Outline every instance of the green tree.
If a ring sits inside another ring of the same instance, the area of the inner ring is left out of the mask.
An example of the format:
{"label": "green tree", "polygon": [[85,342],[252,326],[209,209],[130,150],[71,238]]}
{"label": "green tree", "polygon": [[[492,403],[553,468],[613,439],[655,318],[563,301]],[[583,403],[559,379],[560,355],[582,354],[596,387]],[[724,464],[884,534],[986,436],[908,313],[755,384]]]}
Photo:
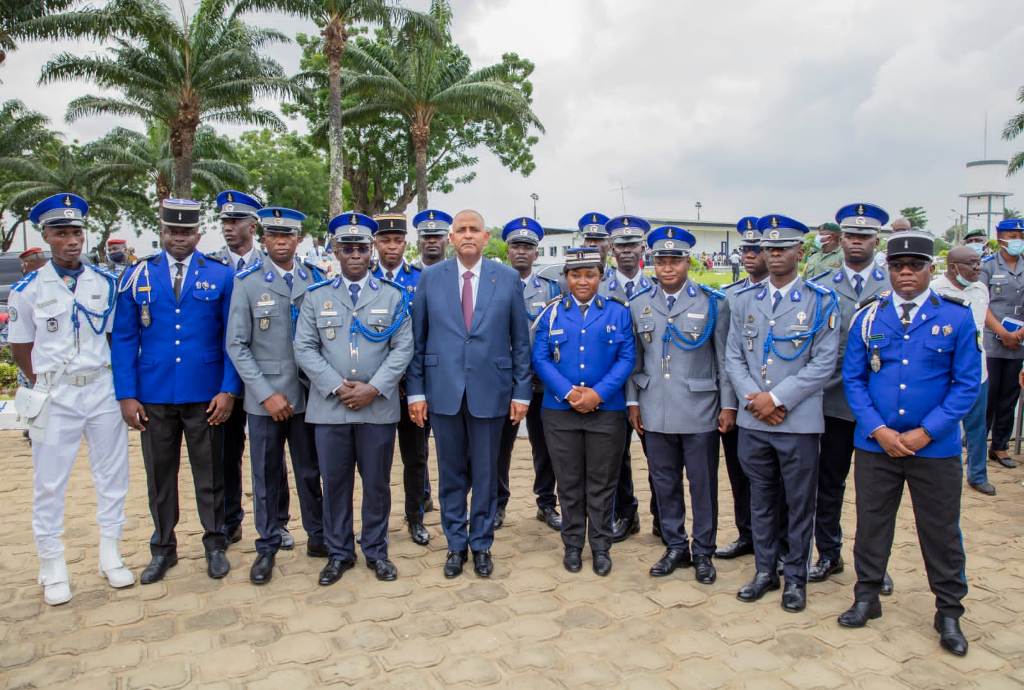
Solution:
{"label": "green tree", "polygon": [[324,233],[329,218],[328,191],[330,180],[328,163],[323,153],[309,142],[308,138],[295,133],[276,134],[268,129],[244,133],[237,148],[239,160],[248,173],[252,188],[257,191],[268,205],[288,207],[304,212],[308,216],[303,225],[308,234],[320,236]]}
{"label": "green tree", "polygon": [[82,96],[70,102],[66,116],[69,122],[91,114],[136,117],[148,124],[160,124],[168,129],[172,167],[171,189],[174,196],[192,198],[193,159],[197,131],[202,123],[240,123],[283,129],[282,123],[271,111],[254,106],[255,99],[268,96],[297,96],[301,92],[284,74],[279,63],[260,54],[264,47],[289,40],[276,30],[250,27],[229,12],[229,0],[201,0],[195,13],[188,17],[183,8],[179,22],[160,0],[112,0],[103,9],[69,12],[41,18],[32,23],[30,34],[42,38],[84,38],[109,39],[114,43],[106,55],[60,54],[43,67],[40,84],[77,79],[91,80],[102,88],[119,92],[119,96]]}
{"label": "green tree", "polygon": [[[522,139],[532,127],[543,133],[543,126],[531,108],[531,87],[527,79],[534,66],[513,55],[495,65],[473,71],[469,58],[451,42],[449,31],[451,13],[446,0],[432,0],[431,16],[444,33],[445,40],[440,43],[414,29],[397,32],[394,46],[377,42],[349,47],[349,71],[344,75],[352,93],[359,98],[359,103],[344,114],[355,122],[371,121],[383,114],[397,115],[404,120],[414,153],[417,203],[420,211],[428,205],[428,151],[432,138],[444,134],[447,125],[457,122],[479,123],[492,133],[504,132],[507,136],[498,138],[499,145],[492,148],[508,168],[532,162],[532,158],[520,162],[500,145]],[[513,64],[521,69],[518,73],[512,68]]]}
{"label": "green tree", "polygon": [[[1002,133],[1003,140],[1010,141],[1016,139],[1024,130],[1024,110],[1013,116],[1006,124]],[[1024,165],[1024,151],[1016,153],[1011,159],[1008,168],[1008,175],[1016,174]],[[1019,90],[1017,96],[1017,101],[1024,105],[1024,85]]]}
{"label": "green tree", "polygon": [[1021,218],[1020,210],[1008,207],[1004,209],[1004,213],[1003,215],[1004,219],[1016,219]]}
{"label": "green tree", "polygon": [[919,229],[924,229],[927,225],[927,215],[925,209],[919,206],[913,206],[904,208],[900,210],[900,215],[905,218],[910,222],[912,228]]}
{"label": "green tree", "polygon": [[62,12],[78,4],[77,0],[0,0],[0,64],[4,63],[7,52],[13,52],[17,47],[16,39],[24,37],[24,27],[33,20],[58,12]]}
{"label": "green tree", "polygon": [[236,11],[281,11],[311,20],[322,30],[315,48],[326,57],[328,98],[328,137],[330,157],[330,195],[329,210],[331,217],[343,211],[342,185],[344,168],[343,127],[342,102],[342,62],[354,24],[386,25],[396,22],[418,26],[432,33],[429,20],[422,14],[405,9],[391,0],[240,0]]}
{"label": "green tree", "polygon": [[[57,143],[56,135],[48,129],[48,120],[43,115],[25,108],[24,104],[16,100],[8,100],[0,104],[0,188],[16,179],[16,174],[9,166],[17,166],[17,161],[34,157],[39,150]],[[11,246],[16,232],[26,218],[29,206],[12,206],[8,197],[0,192],[0,221],[4,218],[9,211],[14,218],[14,223],[8,227],[6,223],[0,225],[0,247],[5,251]]]}

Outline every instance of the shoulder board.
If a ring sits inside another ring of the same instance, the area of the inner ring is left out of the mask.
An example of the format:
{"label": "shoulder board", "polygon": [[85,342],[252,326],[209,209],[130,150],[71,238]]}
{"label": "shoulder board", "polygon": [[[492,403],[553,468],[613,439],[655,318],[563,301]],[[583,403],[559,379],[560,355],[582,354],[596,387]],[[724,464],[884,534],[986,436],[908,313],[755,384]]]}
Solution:
{"label": "shoulder board", "polygon": [[206,258],[226,266],[229,264],[228,259],[215,253],[206,253],[202,255]]}
{"label": "shoulder board", "polygon": [[738,280],[726,285],[721,288],[722,291],[728,290],[744,282],[745,278]]}
{"label": "shoulder board", "polygon": [[414,266],[407,262],[403,263],[403,271],[408,274],[412,274],[413,270],[420,271],[421,269],[415,266]]}
{"label": "shoulder board", "polygon": [[306,268],[319,270],[319,266],[316,264],[305,258],[298,260],[302,265],[306,267]]}
{"label": "shoulder board", "polygon": [[986,257],[982,258],[981,263],[986,263],[991,261],[995,259],[996,255],[997,254],[991,254]]}
{"label": "shoulder board", "polygon": [[261,270],[263,265],[262,261],[258,260],[240,271],[236,274],[236,278],[243,279],[247,276],[253,273],[257,272]]}
{"label": "shoulder board", "polygon": [[969,307],[969,302],[962,298],[952,295],[943,294],[939,293],[934,293],[939,295],[942,300],[964,307]]}
{"label": "shoulder board", "polygon": [[814,276],[807,279],[807,282],[816,282],[832,273],[834,269],[828,269]]}
{"label": "shoulder board", "polygon": [[145,261],[153,261],[159,259],[162,253],[159,252],[143,257],[137,262],[141,263]]}
{"label": "shoulder board", "polygon": [[823,295],[828,295],[833,292],[831,288],[825,287],[818,284],[809,280],[805,280],[805,284],[813,290]]}
{"label": "shoulder board", "polygon": [[399,284],[393,281],[390,281],[385,278],[376,278],[376,280],[382,284],[388,285],[397,290],[405,294],[406,288]]}
{"label": "shoulder board", "polygon": [[726,297],[724,292],[703,284],[698,284],[701,289],[707,294],[715,297],[719,299],[725,299]]}
{"label": "shoulder board", "polygon": [[310,285],[306,288],[306,292],[310,292],[330,284],[333,282],[330,280],[324,280],[317,282]]}
{"label": "shoulder board", "polygon": [[117,276],[112,272],[102,267],[90,263],[85,265],[95,272],[110,280],[115,281],[117,280]]}
{"label": "shoulder board", "polygon": [[606,301],[611,302],[616,302],[624,307],[628,306],[626,301],[620,297],[616,295],[605,295],[607,296],[602,296]]}
{"label": "shoulder board", "polygon": [[12,285],[11,290],[17,292],[21,292],[37,277],[38,271],[32,271],[26,275],[16,283]]}
{"label": "shoulder board", "polygon": [[734,294],[738,295],[743,294],[754,289],[763,287],[761,283],[754,283],[739,290]]}
{"label": "shoulder board", "polygon": [[869,307],[873,304],[879,301],[881,297],[880,295],[873,295],[863,302],[861,302],[851,318],[850,323],[851,323],[863,312]]}

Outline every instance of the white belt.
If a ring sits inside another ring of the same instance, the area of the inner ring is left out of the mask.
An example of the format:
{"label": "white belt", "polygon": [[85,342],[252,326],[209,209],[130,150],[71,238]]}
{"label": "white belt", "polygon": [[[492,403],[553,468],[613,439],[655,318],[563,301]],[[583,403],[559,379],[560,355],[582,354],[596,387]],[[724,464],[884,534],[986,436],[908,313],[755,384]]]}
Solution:
{"label": "white belt", "polygon": [[[59,382],[82,388],[110,372],[110,367],[101,367],[101,368],[77,374],[65,374],[59,380]],[[48,384],[52,384],[52,372],[43,375]]]}

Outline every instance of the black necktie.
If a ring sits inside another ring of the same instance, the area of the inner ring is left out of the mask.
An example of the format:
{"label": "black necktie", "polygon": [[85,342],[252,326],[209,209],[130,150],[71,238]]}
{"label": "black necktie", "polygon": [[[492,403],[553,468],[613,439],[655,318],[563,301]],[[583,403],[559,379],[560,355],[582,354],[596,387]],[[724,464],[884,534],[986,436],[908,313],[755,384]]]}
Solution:
{"label": "black necktie", "polygon": [[854,286],[855,292],[858,297],[862,295],[864,281],[863,277],[859,274],[854,274],[854,280],[855,284]]}
{"label": "black necktie", "polygon": [[176,300],[180,298],[183,276],[184,263],[176,262],[175,265],[176,271],[173,283],[173,288]]}
{"label": "black necktie", "polygon": [[912,320],[911,313],[916,306],[914,302],[906,302],[900,305],[903,313],[900,319],[905,329],[909,326]]}
{"label": "black necktie", "polygon": [[627,281],[625,284],[625,290],[627,298],[632,298],[635,286],[633,281]]}
{"label": "black necktie", "polygon": [[774,314],[782,298],[782,294],[780,290],[777,290],[774,294],[773,298],[772,307],[772,311]]}
{"label": "black necktie", "polygon": [[667,305],[670,312],[673,308],[676,301],[676,297],[674,296],[668,296],[667,299]]}
{"label": "black necktie", "polygon": [[386,279],[389,281],[393,281],[394,277],[394,276],[393,272],[389,270],[389,271],[386,272]]}
{"label": "black necktie", "polygon": [[589,308],[589,304],[582,304],[580,305],[581,317],[585,319],[587,312]]}
{"label": "black necktie", "polygon": [[290,291],[293,286],[293,276],[290,272],[286,272],[283,277]]}
{"label": "black necktie", "polygon": [[357,303],[360,290],[360,285],[356,283],[349,284],[349,290],[353,307]]}
{"label": "black necktie", "polygon": [[242,270],[245,266],[245,259],[243,258],[239,258],[237,263],[236,266],[236,272]]}

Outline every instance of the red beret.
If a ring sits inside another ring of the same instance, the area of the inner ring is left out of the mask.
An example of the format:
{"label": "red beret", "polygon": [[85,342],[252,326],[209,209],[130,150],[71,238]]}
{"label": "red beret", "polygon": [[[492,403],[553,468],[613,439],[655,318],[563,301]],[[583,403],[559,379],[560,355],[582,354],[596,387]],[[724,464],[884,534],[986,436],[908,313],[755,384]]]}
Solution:
{"label": "red beret", "polygon": [[38,247],[32,247],[25,250],[19,254],[19,259],[24,259],[35,253],[42,253],[42,249]]}
{"label": "red beret", "polygon": [[109,239],[107,243],[108,246],[113,245],[122,244],[126,244],[126,240],[124,239],[120,239],[112,238],[114,239]]}

